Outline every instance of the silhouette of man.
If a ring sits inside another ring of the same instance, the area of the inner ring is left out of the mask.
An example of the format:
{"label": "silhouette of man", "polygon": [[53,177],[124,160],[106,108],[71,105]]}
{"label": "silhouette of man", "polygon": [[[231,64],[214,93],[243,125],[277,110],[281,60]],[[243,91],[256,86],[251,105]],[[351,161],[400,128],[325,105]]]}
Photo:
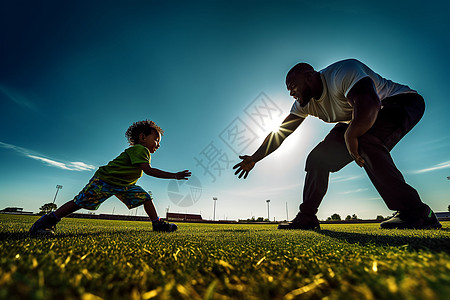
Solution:
{"label": "silhouette of man", "polygon": [[380,76],[360,61],[353,59],[349,59],[335,63],[318,72],[307,63],[298,63],[286,75],[286,87],[295,101],[288,116],[283,121],[278,132],[271,132],[254,154],[241,156],[242,161],[234,166],[236,176],[246,178],[257,162],[276,150],[289,135],[296,130],[309,114],[326,122],[337,123],[325,138],[309,154],[306,161],[306,174],[303,195],[303,202],[297,215],[292,221],[286,224],[279,224],[278,229],[321,229],[316,215],[319,206],[327,190],[330,172],[336,172],[353,161],[363,168],[388,208],[397,212],[392,218],[381,223],[381,228],[441,228],[440,224],[430,207],[422,202],[416,190],[406,183],[401,173],[395,165],[390,153],[392,149],[420,120],[424,112],[425,106],[422,96],[407,86],[393,82]]}

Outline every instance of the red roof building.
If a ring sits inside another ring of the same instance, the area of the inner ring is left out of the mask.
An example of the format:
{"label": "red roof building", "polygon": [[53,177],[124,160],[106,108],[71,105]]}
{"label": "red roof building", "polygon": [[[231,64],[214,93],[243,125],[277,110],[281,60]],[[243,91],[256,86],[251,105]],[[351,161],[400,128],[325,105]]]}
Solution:
{"label": "red roof building", "polygon": [[200,214],[193,214],[175,213],[171,213],[167,212],[166,216],[166,220],[171,221],[201,221],[203,220]]}

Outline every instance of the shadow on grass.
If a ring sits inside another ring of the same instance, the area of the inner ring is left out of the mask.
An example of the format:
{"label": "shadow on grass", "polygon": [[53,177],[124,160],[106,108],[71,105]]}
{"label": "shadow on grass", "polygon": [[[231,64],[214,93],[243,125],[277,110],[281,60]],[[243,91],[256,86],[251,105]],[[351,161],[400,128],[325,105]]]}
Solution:
{"label": "shadow on grass", "polygon": [[209,232],[214,232],[218,233],[223,232],[228,233],[226,232],[237,233],[244,233],[251,232],[251,230],[249,229],[210,229]]}
{"label": "shadow on grass", "polygon": [[[71,232],[67,233],[61,232],[57,232],[53,235],[44,235],[46,234],[38,235],[30,235],[29,231],[13,232],[0,232],[0,241],[12,241],[23,240],[28,238],[37,239],[54,239],[71,238],[78,237],[76,238],[85,237],[101,237],[126,234],[133,233],[133,230],[110,230],[112,231],[97,232],[89,231]],[[145,231],[151,234],[167,234],[165,233],[155,232],[151,230]]]}
{"label": "shadow on grass", "polygon": [[450,238],[442,237],[436,237],[438,238],[430,237],[406,236],[397,235],[399,236],[377,234],[377,235],[358,233],[327,230],[321,230],[317,233],[333,238],[346,241],[350,243],[364,245],[389,246],[400,247],[402,246],[409,250],[415,251],[420,250],[426,250],[434,252],[443,252],[450,253]]}
{"label": "shadow on grass", "polygon": [[30,234],[27,232],[16,232],[12,233],[8,232],[1,232],[0,235],[0,241],[13,240],[22,240],[30,237]]}

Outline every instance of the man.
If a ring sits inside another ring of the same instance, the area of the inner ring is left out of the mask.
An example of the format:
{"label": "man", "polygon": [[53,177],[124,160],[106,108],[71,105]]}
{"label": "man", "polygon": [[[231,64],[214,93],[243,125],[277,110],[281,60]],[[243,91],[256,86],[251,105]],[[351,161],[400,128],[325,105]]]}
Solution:
{"label": "man", "polygon": [[364,168],[370,179],[389,209],[398,211],[391,219],[381,223],[381,228],[441,228],[440,224],[432,210],[422,202],[416,190],[406,183],[401,173],[395,165],[390,155],[390,150],[416,125],[423,115],[425,107],[423,98],[415,91],[406,86],[385,79],[357,60],[350,59],[337,62],[320,71],[315,71],[313,67],[305,63],[296,64],[286,75],[286,84],[291,96],[296,100],[292,106],[290,113],[281,124],[279,132],[270,133],[256,152],[251,156],[239,156],[243,160],[234,166],[235,174],[245,178],[256,163],[277,149],[290,134],[295,131],[308,115],[312,115],[326,122],[337,124],[324,139],[311,151],[306,161],[306,175],[303,193],[303,202],[300,206],[300,211],[290,223],[278,225],[278,229],[321,229],[316,215],[319,206],[327,190],[330,172],[336,172],[354,160],[360,167]]}

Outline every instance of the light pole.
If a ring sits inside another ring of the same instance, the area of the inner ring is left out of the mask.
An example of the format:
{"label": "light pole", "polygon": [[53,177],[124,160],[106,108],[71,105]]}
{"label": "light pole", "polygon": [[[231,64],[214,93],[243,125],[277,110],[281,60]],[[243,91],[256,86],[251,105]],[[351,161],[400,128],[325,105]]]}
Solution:
{"label": "light pole", "polygon": [[216,205],[216,201],[219,199],[217,197],[213,197],[214,205],[213,219],[215,222],[215,215]]}
{"label": "light pole", "polygon": [[57,188],[56,192],[53,202],[54,205],[59,189],[62,189],[63,186],[61,185],[56,185],[56,190]]}
{"label": "light pole", "polygon": [[268,209],[268,219],[270,223],[270,213],[269,206],[270,200],[266,200]]}
{"label": "light pole", "polygon": [[289,220],[288,213],[288,206],[286,201],[286,220]]}

